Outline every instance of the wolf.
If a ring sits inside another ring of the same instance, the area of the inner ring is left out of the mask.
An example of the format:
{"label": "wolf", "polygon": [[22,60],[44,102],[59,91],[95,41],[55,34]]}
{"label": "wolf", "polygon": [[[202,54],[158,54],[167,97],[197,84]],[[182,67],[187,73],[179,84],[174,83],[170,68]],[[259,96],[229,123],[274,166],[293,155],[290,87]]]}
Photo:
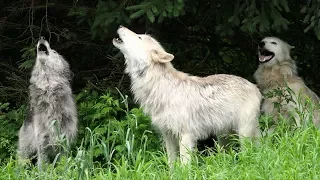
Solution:
{"label": "wolf", "polygon": [[[311,90],[306,86],[302,78],[298,76],[296,62],[291,58],[290,51],[293,47],[279,38],[273,37],[265,37],[258,45],[259,66],[254,75],[256,81],[263,94],[271,93],[275,89],[282,91],[282,95],[287,97],[272,97],[263,99],[262,110],[265,114],[273,117],[274,123],[278,123],[278,115],[279,109],[275,108],[274,105],[276,103],[280,104],[280,114],[281,114],[288,119],[294,118],[294,122],[298,127],[301,126],[301,119],[297,111],[303,112],[305,109],[300,105],[306,103],[307,100],[311,100],[312,103],[316,105],[319,104],[319,97]],[[320,123],[320,109],[314,106],[313,117],[313,123],[318,126]]]}
{"label": "wolf", "polygon": [[37,51],[36,61],[31,74],[29,89],[29,108],[27,116],[22,126],[19,131],[18,156],[20,162],[35,157],[37,158],[37,165],[41,170],[43,163],[48,162],[59,153],[62,152],[57,144],[59,140],[65,138],[67,149],[75,139],[77,134],[77,126],[78,122],[76,106],[73,97],[70,83],[71,77],[71,73],[68,62],[59,54],[55,50],[51,49],[49,44],[42,36],[36,45]]}
{"label": "wolf", "polygon": [[226,136],[232,133],[238,134],[242,139],[245,137],[259,137],[260,135],[258,120],[260,113],[260,105],[262,96],[259,90],[255,85],[240,77],[232,75],[222,74],[203,77],[192,76],[177,70],[173,66],[171,62],[175,56],[165,51],[158,41],[149,35],[145,34],[137,34],[125,27],[120,26],[117,32],[119,38],[113,38],[113,45],[121,51],[125,58],[126,67],[125,72],[131,77],[131,87],[135,100],[139,103],[146,113],[150,115],[152,120],[152,124],[161,132],[165,143],[169,165],[174,162],[180,153],[180,159],[183,164],[190,162],[190,155],[188,152],[194,150],[197,140],[206,139],[212,134],[220,136],[219,141],[224,147],[228,142]]}

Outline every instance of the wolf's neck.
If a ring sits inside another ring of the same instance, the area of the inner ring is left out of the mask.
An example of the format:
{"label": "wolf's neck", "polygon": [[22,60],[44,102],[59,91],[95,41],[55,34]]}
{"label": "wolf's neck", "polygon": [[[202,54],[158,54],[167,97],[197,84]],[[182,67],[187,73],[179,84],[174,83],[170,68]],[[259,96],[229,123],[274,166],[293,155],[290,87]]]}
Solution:
{"label": "wolf's neck", "polygon": [[297,69],[295,63],[292,59],[288,59],[290,60],[287,60],[271,66],[268,66],[260,65],[255,75],[258,83],[261,88],[263,89],[277,86],[281,85],[285,85],[285,81],[286,82],[293,77],[297,77]]}
{"label": "wolf's neck", "polygon": [[150,112],[150,109],[155,109],[151,112],[155,112],[156,108],[158,110],[165,104],[164,99],[169,99],[164,97],[170,97],[174,93],[173,90],[177,90],[179,87],[179,83],[188,76],[187,74],[180,72],[173,67],[171,63],[167,63],[163,64],[155,64],[148,66],[143,69],[139,71],[127,71],[131,79],[131,89],[134,95],[136,101],[144,108],[145,112]]}
{"label": "wolf's neck", "polygon": [[62,73],[57,72],[51,69],[40,64],[36,64],[33,69],[31,76],[30,83],[35,85],[39,88],[44,90],[55,87],[62,83],[69,83],[68,79],[63,76]]}

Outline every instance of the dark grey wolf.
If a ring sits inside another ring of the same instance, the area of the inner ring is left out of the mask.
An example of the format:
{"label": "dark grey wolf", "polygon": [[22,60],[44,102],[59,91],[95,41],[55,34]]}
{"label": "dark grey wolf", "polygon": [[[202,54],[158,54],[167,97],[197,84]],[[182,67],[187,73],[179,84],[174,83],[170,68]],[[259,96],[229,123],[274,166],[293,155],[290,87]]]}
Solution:
{"label": "dark grey wolf", "polygon": [[66,146],[69,147],[71,142],[76,139],[78,121],[76,107],[73,97],[70,83],[71,77],[71,72],[69,68],[69,65],[65,59],[54,50],[50,48],[49,43],[41,37],[37,44],[37,55],[35,64],[32,71],[29,88],[29,94],[30,98],[28,115],[19,131],[18,158],[20,162],[24,160],[36,157],[38,166],[41,169],[43,162],[47,162],[61,151],[57,146],[59,139],[64,138],[66,141]]}

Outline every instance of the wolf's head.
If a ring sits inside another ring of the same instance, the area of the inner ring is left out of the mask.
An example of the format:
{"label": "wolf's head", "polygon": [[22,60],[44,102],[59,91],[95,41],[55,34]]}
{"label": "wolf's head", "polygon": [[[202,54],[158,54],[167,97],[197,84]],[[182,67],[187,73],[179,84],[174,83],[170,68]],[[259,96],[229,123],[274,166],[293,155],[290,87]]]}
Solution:
{"label": "wolf's head", "polygon": [[126,60],[126,64],[132,69],[142,69],[153,64],[158,63],[168,63],[175,57],[171,54],[166,52],[157,40],[146,34],[137,34],[133,32],[126,27],[120,26],[117,32],[120,38],[113,38],[113,45],[119,49],[124,55]]}
{"label": "wolf's head", "polygon": [[272,66],[272,65],[282,61],[291,59],[290,54],[290,50],[294,47],[278,38],[274,37],[266,37],[258,44],[258,48],[259,62],[264,64],[268,66]]}
{"label": "wolf's head", "polygon": [[38,42],[36,48],[37,46],[37,51],[36,66],[38,67],[42,67],[51,71],[60,72],[65,71],[65,69],[69,69],[69,65],[68,64],[61,55],[58,54],[55,50],[51,49],[50,44],[42,37],[41,37]]}

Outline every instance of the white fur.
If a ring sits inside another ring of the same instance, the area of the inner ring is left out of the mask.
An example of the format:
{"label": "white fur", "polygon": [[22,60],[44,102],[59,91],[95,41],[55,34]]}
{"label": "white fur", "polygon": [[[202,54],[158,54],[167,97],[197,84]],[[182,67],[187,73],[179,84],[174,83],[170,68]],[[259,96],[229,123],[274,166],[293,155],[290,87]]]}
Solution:
{"label": "white fur", "polygon": [[[262,110],[265,114],[273,116],[275,121],[279,120],[278,119],[277,109],[274,108],[274,103],[276,102],[281,104],[280,113],[289,118],[293,116],[298,126],[302,125],[301,124],[301,120],[296,110],[297,109],[301,112],[306,112],[307,109],[302,108],[296,104],[304,103],[307,98],[311,99],[313,103],[318,104],[319,100],[318,96],[308,88],[300,77],[298,76],[296,64],[290,55],[290,49],[293,48],[292,46],[278,38],[274,37],[267,37],[260,41],[265,43],[265,49],[269,51],[274,53],[274,57],[267,62],[260,64],[257,70],[254,75],[255,78],[259,87],[264,94],[274,89],[279,88],[285,90],[286,86],[293,90],[293,98],[294,102],[290,102],[288,103],[276,97],[270,98],[265,99],[262,105]],[[319,126],[320,122],[320,115],[319,108],[315,107],[313,119],[314,124]],[[300,95],[301,100],[298,100]]]}
{"label": "white fur", "polygon": [[188,151],[193,149],[196,145],[197,140],[208,138],[211,134],[220,135],[225,135],[235,131],[241,137],[259,137],[258,120],[260,109],[261,95],[258,88],[253,84],[243,78],[231,75],[222,74],[205,77],[201,77],[191,76],[175,69],[170,62],[175,56],[166,52],[156,40],[148,35],[138,35],[124,27],[119,27],[118,32],[122,42],[114,38],[113,43],[125,56],[126,68],[126,72],[131,77],[132,85],[132,91],[136,100],[143,107],[145,112],[151,116],[152,122],[161,132],[165,142],[170,164],[177,158],[179,150],[182,163],[188,162],[190,158]]}

